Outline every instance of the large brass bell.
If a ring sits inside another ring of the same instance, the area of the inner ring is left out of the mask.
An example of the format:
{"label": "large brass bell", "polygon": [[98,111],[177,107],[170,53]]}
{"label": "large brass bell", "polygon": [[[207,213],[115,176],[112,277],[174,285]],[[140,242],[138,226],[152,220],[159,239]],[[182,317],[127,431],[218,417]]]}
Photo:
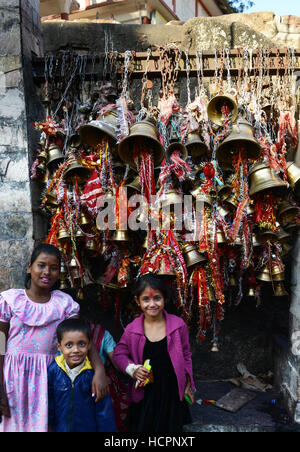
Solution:
{"label": "large brass bell", "polygon": [[261,272],[257,277],[258,280],[266,282],[272,282],[272,275],[271,273],[268,265],[266,265],[262,270]]}
{"label": "large brass bell", "polygon": [[116,112],[112,111],[104,116],[99,114],[95,121],[94,119],[88,123],[80,127],[79,131],[82,141],[83,141],[90,146],[93,147],[97,146],[102,140],[106,136],[110,137],[115,141],[117,141],[117,117]]}
{"label": "large brass bell", "polygon": [[225,207],[232,212],[233,212],[237,209],[239,202],[235,195],[233,193],[230,197],[226,198],[223,202]]}
{"label": "large brass bell", "polygon": [[161,143],[158,138],[158,134],[157,130],[155,126],[152,122],[144,120],[136,123],[131,126],[129,135],[120,142],[118,148],[118,152],[121,159],[126,163],[133,167],[137,167],[134,158],[135,145],[140,139],[141,146],[144,146],[152,150],[153,154],[154,163],[155,167],[160,165],[164,157],[164,149]]}
{"label": "large brass bell", "polygon": [[[137,176],[131,181],[126,184],[125,185],[126,188],[130,190],[127,190],[130,192],[139,193],[141,192],[141,188],[140,183],[139,176]],[[130,195],[130,193],[127,194]]]}
{"label": "large brass bell", "polygon": [[288,181],[295,194],[298,199],[300,198],[300,169],[295,163],[291,162],[287,163],[287,175]]}
{"label": "large brass bell", "polygon": [[208,150],[206,145],[201,138],[200,134],[197,132],[190,132],[187,136],[185,143],[184,143],[188,153],[191,157],[196,158],[194,157],[199,157],[207,153]]}
{"label": "large brass bell", "polygon": [[250,196],[263,192],[267,190],[278,193],[279,194],[286,191],[287,187],[285,183],[280,178],[270,167],[268,163],[264,162],[260,163],[256,163],[251,169],[249,173],[250,181],[250,188],[249,192]]}
{"label": "large brass bell", "polygon": [[70,239],[70,235],[65,226],[64,225],[60,225],[59,228],[59,230],[57,238],[58,241],[61,241]]}
{"label": "large brass bell", "polygon": [[288,234],[279,224],[277,225],[278,231],[278,241],[283,245],[290,242],[290,238],[291,238],[290,234]]}
{"label": "large brass bell", "polygon": [[231,120],[232,124],[236,121],[238,114],[238,107],[235,99],[232,95],[228,94],[218,95],[213,97],[208,104],[207,109],[208,118],[215,124],[222,126],[224,125],[225,119],[224,115],[222,111],[222,107],[226,107],[232,115]]}
{"label": "large brass bell", "polygon": [[47,166],[50,170],[62,163],[64,159],[64,156],[60,148],[60,147],[53,143],[49,146],[48,155]]}
{"label": "large brass bell", "polygon": [[296,206],[291,205],[288,201],[284,200],[282,201],[281,201],[278,207],[278,217],[281,222],[285,225],[289,223],[291,223],[295,221],[299,211],[298,207]]}
{"label": "large brass bell", "polygon": [[257,159],[261,153],[261,149],[260,145],[254,136],[252,126],[249,122],[244,119],[239,119],[237,123],[232,126],[232,131],[219,145],[216,152],[217,157],[220,162],[224,161],[228,163],[232,161],[233,155],[241,149],[241,146],[243,146],[247,155],[248,159]]}
{"label": "large brass bell", "polygon": [[185,260],[185,261],[187,268],[191,267],[199,263],[206,261],[207,259],[203,256],[199,252],[194,244],[186,243],[182,248],[182,254]]}

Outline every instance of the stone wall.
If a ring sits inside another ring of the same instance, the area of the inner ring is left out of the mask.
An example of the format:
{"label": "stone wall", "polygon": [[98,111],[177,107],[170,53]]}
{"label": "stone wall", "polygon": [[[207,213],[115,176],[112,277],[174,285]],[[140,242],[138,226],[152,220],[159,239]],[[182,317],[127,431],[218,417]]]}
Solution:
{"label": "stone wall", "polygon": [[0,0],[1,31],[0,36],[0,74],[1,78],[0,99],[0,258],[0,291],[12,287],[22,287],[26,265],[33,243],[33,221],[32,212],[31,189],[29,174],[29,156],[30,143],[27,131],[29,119],[26,105],[28,105],[25,85],[30,86],[30,73],[27,66],[26,59],[31,59],[31,50],[37,54],[41,41],[41,32],[39,10],[39,0],[20,2],[16,0],[6,1]]}

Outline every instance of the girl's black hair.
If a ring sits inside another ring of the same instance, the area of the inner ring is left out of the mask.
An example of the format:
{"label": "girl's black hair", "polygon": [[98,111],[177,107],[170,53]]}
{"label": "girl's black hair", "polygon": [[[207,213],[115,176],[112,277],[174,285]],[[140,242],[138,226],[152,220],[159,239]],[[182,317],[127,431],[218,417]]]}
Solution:
{"label": "girl's black hair", "polygon": [[[43,243],[38,245],[34,248],[34,249],[31,256],[30,262],[30,266],[32,266],[35,261],[41,253],[43,253],[57,257],[59,263],[59,267],[60,267],[62,258],[59,249],[52,245]],[[26,273],[25,280],[25,287],[26,289],[30,289],[31,279],[31,275],[30,273]],[[59,289],[60,285],[60,280],[58,280],[51,289],[51,290],[55,290]]]}
{"label": "girl's black hair", "polygon": [[91,338],[91,329],[89,325],[86,321],[81,318],[70,318],[61,322],[57,327],[56,334],[58,343],[61,343],[64,334],[68,332],[71,332],[78,331],[82,333],[87,337],[90,342]]}
{"label": "girl's black hair", "polygon": [[164,278],[154,274],[146,274],[142,276],[141,276],[137,281],[132,294],[138,298],[144,290],[148,287],[152,288],[153,289],[158,290],[162,293],[164,297],[165,303],[168,303],[171,299],[171,294],[170,289],[165,279]]}

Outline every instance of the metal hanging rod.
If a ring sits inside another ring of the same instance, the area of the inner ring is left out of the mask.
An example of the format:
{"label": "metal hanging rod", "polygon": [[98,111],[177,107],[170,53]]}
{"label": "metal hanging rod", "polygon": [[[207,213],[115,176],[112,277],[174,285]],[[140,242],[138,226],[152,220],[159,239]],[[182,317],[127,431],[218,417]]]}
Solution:
{"label": "metal hanging rod", "polygon": [[[201,72],[204,77],[213,77],[216,71],[222,71],[223,78],[227,77],[226,57],[229,59],[230,74],[234,76],[243,75],[245,71],[245,61],[247,61],[247,75],[263,73],[263,75],[282,75],[291,71],[300,71],[300,49],[264,49],[250,50],[242,49],[229,49],[227,55],[220,51],[205,51],[198,52],[194,51],[188,52],[179,49],[179,57],[176,63],[177,76],[185,76],[188,69],[191,77],[196,77],[199,72],[199,59],[201,55]],[[62,52],[61,56],[49,54],[43,58],[34,58],[32,62],[34,80],[38,82],[45,81],[45,61],[51,62],[52,70],[50,76],[55,79],[62,76],[61,64],[67,65],[69,60],[75,56],[79,61],[77,75],[86,80],[101,80],[103,76],[103,69],[113,63],[115,77],[122,78],[124,66],[125,53],[110,52],[106,54],[102,53],[94,54],[78,54],[66,51],[67,58]],[[142,79],[147,67],[147,78],[160,78],[162,69],[161,64],[161,52],[153,51],[149,57],[148,52],[136,52],[131,53],[130,74],[131,79]],[[216,69],[216,57],[218,64]],[[188,57],[188,68],[187,67],[187,55]]]}

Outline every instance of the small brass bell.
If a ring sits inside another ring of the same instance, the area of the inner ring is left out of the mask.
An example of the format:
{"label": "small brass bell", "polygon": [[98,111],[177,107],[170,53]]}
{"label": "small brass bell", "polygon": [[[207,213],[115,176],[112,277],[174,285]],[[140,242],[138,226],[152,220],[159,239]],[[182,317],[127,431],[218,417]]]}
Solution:
{"label": "small brass bell", "polygon": [[43,161],[45,164],[48,158],[48,155],[46,151],[43,149],[38,155],[37,157],[39,161]]}
{"label": "small brass bell", "polygon": [[77,263],[75,258],[72,258],[69,264],[69,267],[72,268],[77,268]]}
{"label": "small brass bell", "polygon": [[78,228],[76,232],[75,236],[77,240],[81,240],[85,239],[85,235],[83,231],[79,228]]}
{"label": "small brass bell", "polygon": [[119,144],[118,151],[121,160],[133,167],[137,167],[136,166],[133,155],[135,148],[135,144],[140,140],[141,144],[146,147],[152,150],[153,154],[154,165],[159,167],[164,157],[164,149],[161,143],[158,138],[158,132],[155,126],[152,122],[144,120],[136,123],[131,126],[129,135],[122,140]]}
{"label": "small brass bell", "polygon": [[188,155],[187,149],[182,143],[178,142],[172,142],[168,147],[165,153],[166,158],[170,161],[171,156],[173,152],[178,151],[180,151],[180,158],[185,161]]}
{"label": "small brass bell", "polygon": [[81,227],[85,227],[89,225],[90,224],[90,220],[87,217],[85,213],[81,211],[79,219],[79,223]]}
{"label": "small brass bell", "polygon": [[97,245],[95,240],[91,238],[91,239],[88,240],[86,244],[86,249],[91,252],[97,252],[98,250]]}
{"label": "small brass bell", "polygon": [[227,242],[224,232],[220,230],[217,230],[217,244],[219,245],[224,244],[228,243]]}
{"label": "small brass bell", "polygon": [[238,107],[235,99],[232,95],[228,94],[218,95],[213,97],[208,104],[207,109],[208,118],[215,124],[222,126],[224,125],[225,119],[224,115],[222,111],[222,107],[227,107],[228,111],[232,114],[231,121],[233,124],[236,120],[238,115]]}
{"label": "small brass bell", "polygon": [[49,170],[51,170],[56,166],[63,162],[64,158],[64,156],[61,151],[60,147],[53,143],[49,146],[48,155],[47,166]]}
{"label": "small brass bell", "polygon": [[192,195],[196,200],[196,209],[197,207],[197,203],[199,208],[200,207],[199,204],[200,203],[202,202],[208,205],[212,205],[212,197],[208,194],[205,193],[200,186],[190,192]]}
{"label": "small brass bell", "polygon": [[70,239],[70,235],[66,228],[64,226],[60,226],[62,227],[59,227],[59,231],[58,233],[57,240],[61,241]]}
{"label": "small brass bell", "polygon": [[287,291],[286,291],[284,286],[282,282],[274,282],[273,289],[275,298],[276,297],[284,297],[289,295]]}
{"label": "small brass bell", "polygon": [[233,154],[237,152],[243,147],[249,159],[256,159],[260,156],[261,152],[261,148],[259,143],[255,138],[253,133],[253,129],[250,123],[244,119],[240,119],[237,123],[233,125],[231,133],[221,142],[217,148],[216,154],[219,161],[232,162]]}
{"label": "small brass bell", "polygon": [[214,341],[211,348],[211,352],[219,352],[219,349],[217,341]]}
{"label": "small brass bell", "polygon": [[285,266],[280,267],[279,265],[274,265],[272,268],[272,277],[273,281],[283,281],[285,280],[284,267]]}
{"label": "small brass bell", "polygon": [[288,234],[278,223],[278,239],[281,244],[282,245],[288,243],[290,243],[289,242],[291,238],[290,234]]}
{"label": "small brass bell", "polygon": [[125,185],[128,191],[128,195],[130,198],[130,194],[132,191],[135,195],[135,193],[139,193],[141,192],[141,188],[139,178],[139,176],[137,176],[130,182],[126,184]]}
{"label": "small brass bell", "polygon": [[61,280],[60,283],[60,290],[64,290],[69,288],[69,285],[67,280],[65,279],[66,280]]}
{"label": "small brass bell", "polygon": [[157,273],[157,275],[164,276],[168,276],[172,277],[177,275],[176,274],[173,268],[172,269],[171,265],[169,270],[167,270],[165,263],[163,259],[161,259],[160,262],[159,269]]}
{"label": "small brass bell", "polygon": [[269,267],[270,266],[266,265],[261,272],[257,277],[258,280],[266,282],[272,282],[272,273],[271,275]]}
{"label": "small brass bell", "polygon": [[203,262],[207,260],[204,256],[201,255],[194,244],[186,243],[182,248],[182,253],[185,260],[186,266],[188,268],[193,266],[201,262]]}
{"label": "small brass bell", "polygon": [[238,285],[234,274],[232,273],[231,272],[229,279],[229,285],[230,287],[234,287]]}
{"label": "small brass bell", "polygon": [[292,162],[288,162],[287,165],[287,175],[288,181],[295,194],[298,199],[300,198],[300,189],[299,191],[300,185],[300,169],[296,164]]}
{"label": "small brass bell", "polygon": [[208,150],[206,145],[201,138],[200,134],[197,132],[190,132],[187,136],[185,143],[184,143],[188,153],[192,158],[199,157],[207,153]]}
{"label": "small brass bell", "polygon": [[248,297],[255,297],[255,291],[253,287],[250,287],[247,294]]}
{"label": "small brass bell", "polygon": [[264,162],[260,163],[255,163],[249,172],[250,184],[250,188],[249,192],[250,196],[263,192],[267,190],[271,191],[277,194],[283,194],[287,189],[287,187],[283,180],[271,169],[268,163]]}
{"label": "small brass bell", "polygon": [[218,213],[224,218],[226,218],[230,213],[230,211],[225,208],[224,207],[219,205],[217,208]]}
{"label": "small brass bell", "polygon": [[127,241],[125,242],[130,241],[130,237],[128,231],[129,230],[125,230],[117,229],[114,234],[112,240],[114,241],[118,241],[122,242]]}
{"label": "small brass bell", "polygon": [[88,176],[90,172],[90,169],[82,165],[80,160],[77,158],[72,154],[70,154],[68,158],[68,164],[64,173],[64,178],[67,182],[71,180],[72,178],[77,177],[79,181],[79,182],[83,182]]}

